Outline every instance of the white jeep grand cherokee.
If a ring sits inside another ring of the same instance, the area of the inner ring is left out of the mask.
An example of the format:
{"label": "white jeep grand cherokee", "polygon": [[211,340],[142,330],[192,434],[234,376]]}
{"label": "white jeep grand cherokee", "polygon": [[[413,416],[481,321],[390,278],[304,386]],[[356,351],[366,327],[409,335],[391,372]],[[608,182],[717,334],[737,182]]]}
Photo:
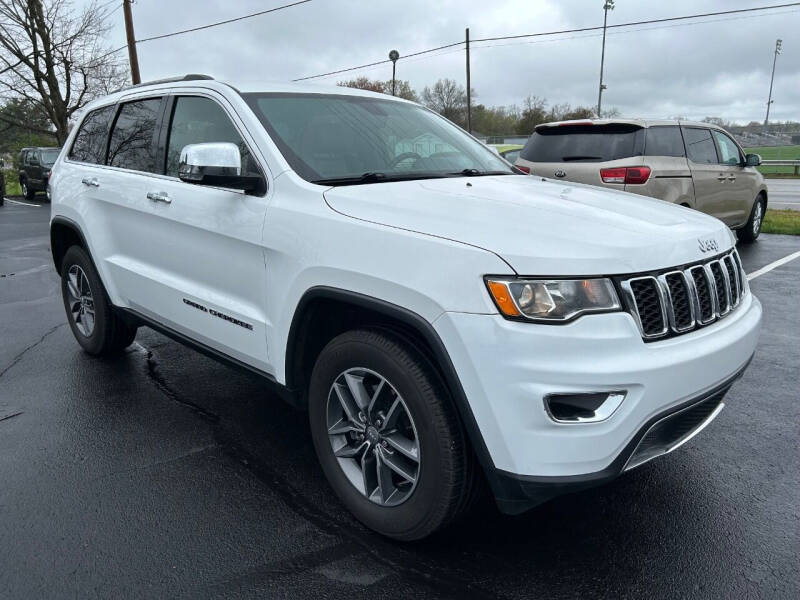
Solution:
{"label": "white jeep grand cherokee", "polygon": [[449,121],[413,103],[363,91],[280,85],[230,85],[201,75],[128,88],[92,103],[69,139],[50,176],[52,249],[69,321],[78,343],[90,354],[106,355],[131,345],[138,326],[147,325],[220,359],[263,375],[287,398],[308,408],[312,437],[323,471],[342,502],[368,527],[399,540],[420,539],[465,513],[486,481],[502,511],[516,514],[559,494],[604,482],[684,443],[720,413],[723,395],[748,364],[757,342],[762,307],[750,291],[729,229],[719,220],[685,208],[624,193],[524,175]]}

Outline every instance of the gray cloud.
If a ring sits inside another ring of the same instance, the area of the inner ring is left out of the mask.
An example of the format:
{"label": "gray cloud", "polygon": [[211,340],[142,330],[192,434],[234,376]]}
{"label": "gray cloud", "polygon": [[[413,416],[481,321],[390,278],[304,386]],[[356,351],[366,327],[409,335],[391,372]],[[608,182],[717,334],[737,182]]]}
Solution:
{"label": "gray cloud", "polygon": [[[602,0],[543,1],[525,0],[393,0],[315,0],[309,4],[204,31],[142,44],[138,47],[143,79],[151,79],[189,72],[206,72],[220,79],[281,81],[383,59],[392,47],[404,54],[464,39],[464,28],[469,25],[472,38],[601,25]],[[745,122],[764,119],[775,38],[784,38],[783,53],[778,59],[771,119],[800,119],[800,12],[799,7],[761,16],[714,18],[713,22],[610,31],[607,41],[604,107],[617,106],[627,116],[668,117],[678,115],[694,118],[714,116]],[[596,104],[601,40],[596,33],[527,40],[511,40],[476,44],[472,53],[472,82],[480,102],[490,105],[518,104],[528,93],[547,98],[550,103]],[[142,38],[278,6],[282,1],[140,0],[133,6],[137,37]],[[674,0],[670,3],[638,0],[617,0],[609,24],[770,4],[760,0]],[[419,89],[443,76],[465,82],[464,52],[459,48],[398,62],[398,76]],[[391,77],[390,64],[318,81],[330,84],[350,76]],[[122,16],[118,10],[112,42],[124,44]]]}

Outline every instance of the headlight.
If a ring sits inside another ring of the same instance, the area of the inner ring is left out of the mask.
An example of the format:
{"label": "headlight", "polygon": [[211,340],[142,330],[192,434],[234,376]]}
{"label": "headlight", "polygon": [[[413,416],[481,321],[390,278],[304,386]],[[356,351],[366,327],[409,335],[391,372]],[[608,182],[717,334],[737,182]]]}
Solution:
{"label": "headlight", "polygon": [[569,321],[585,313],[607,312],[621,310],[621,305],[612,282],[607,278],[569,280],[541,279],[543,280],[486,278],[487,286],[498,308],[504,316],[514,319],[556,323]]}

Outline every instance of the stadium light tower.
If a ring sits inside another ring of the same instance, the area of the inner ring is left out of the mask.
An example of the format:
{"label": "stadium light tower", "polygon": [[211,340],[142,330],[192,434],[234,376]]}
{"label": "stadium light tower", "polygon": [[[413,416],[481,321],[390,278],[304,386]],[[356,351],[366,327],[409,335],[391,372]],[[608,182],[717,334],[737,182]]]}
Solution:
{"label": "stadium light tower", "polygon": [[782,40],[777,38],[775,48],[774,55],[771,79],[770,84],[766,115],[764,123],[765,128],[768,124],[770,107],[773,101],[772,98],[772,94],[774,78],[777,56],[781,53],[782,45]]}
{"label": "stadium light tower", "polygon": [[606,0],[604,3],[604,20],[602,42],[599,89],[597,108],[597,114],[598,118],[601,118],[602,91],[608,87],[603,82],[603,76],[604,58],[607,22],[607,17],[608,11],[614,9],[614,0]]}

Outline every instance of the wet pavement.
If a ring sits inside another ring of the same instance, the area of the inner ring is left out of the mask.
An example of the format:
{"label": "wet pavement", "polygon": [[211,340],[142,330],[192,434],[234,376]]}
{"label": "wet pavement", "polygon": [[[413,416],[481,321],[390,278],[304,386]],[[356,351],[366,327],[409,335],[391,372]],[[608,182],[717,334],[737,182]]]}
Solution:
{"label": "wet pavement", "polygon": [[[49,253],[48,208],[6,203],[0,215],[0,598],[395,598],[751,597],[756,598],[800,598],[800,402],[800,258],[756,278],[750,286],[766,308],[761,342],[752,365],[726,398],[727,408],[703,433],[674,453],[642,467],[601,488],[557,499],[519,517],[501,516],[490,504],[456,527],[417,544],[396,544],[369,532],[350,517],[329,489],[316,463],[304,413],[292,409],[273,395],[259,378],[220,365],[149,330],[141,328],[135,344],[122,358],[95,360],[79,350],[67,325]],[[748,273],[800,249],[800,237],[764,235],[754,247],[739,249]]]}

